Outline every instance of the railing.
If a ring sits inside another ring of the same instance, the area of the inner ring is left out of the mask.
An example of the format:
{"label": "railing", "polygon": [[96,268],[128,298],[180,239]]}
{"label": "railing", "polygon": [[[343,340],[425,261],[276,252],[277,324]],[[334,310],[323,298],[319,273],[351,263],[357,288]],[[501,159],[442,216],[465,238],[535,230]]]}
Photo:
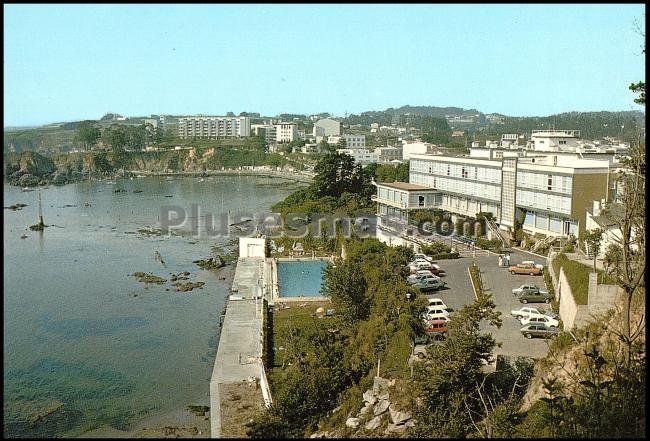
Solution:
{"label": "railing", "polygon": [[531,251],[535,252],[539,249],[546,245],[549,245],[553,243],[559,237],[555,236],[549,236],[544,239],[535,243],[531,250]]}
{"label": "railing", "polygon": [[399,201],[389,200],[391,199],[385,199],[375,195],[372,195],[371,198],[372,201],[384,204],[398,207],[404,209],[408,208],[407,203]]}
{"label": "railing", "polygon": [[372,195],[371,198],[372,201],[396,207],[403,209],[424,209],[435,208],[439,207],[439,204],[427,204],[424,202],[411,203],[393,200],[382,198],[376,195]]}
{"label": "railing", "polygon": [[507,248],[509,245],[505,240],[503,236],[503,234],[499,227],[498,227],[494,221],[486,219],[486,223],[488,227],[497,237],[501,242],[503,248]]}

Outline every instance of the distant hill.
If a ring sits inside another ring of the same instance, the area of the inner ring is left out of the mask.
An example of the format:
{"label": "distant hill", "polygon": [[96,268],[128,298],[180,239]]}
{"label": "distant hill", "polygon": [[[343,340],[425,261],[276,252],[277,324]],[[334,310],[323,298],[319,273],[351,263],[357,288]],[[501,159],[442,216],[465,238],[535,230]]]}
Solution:
{"label": "distant hill", "polygon": [[[374,122],[384,126],[397,125],[418,128],[425,132],[434,131],[451,133],[452,130],[465,130],[467,138],[477,135],[497,137],[505,133],[513,133],[529,135],[532,130],[557,128],[557,129],[580,130],[582,139],[598,139],[608,136],[630,142],[638,136],[639,129],[645,128],[645,113],[641,111],[601,112],[569,112],[546,116],[520,117],[494,113],[485,114],[476,109],[466,109],[457,107],[416,106],[407,105],[397,108],[389,108],[385,110],[363,112],[358,115],[352,114],[340,120],[344,126],[360,125],[368,126]],[[73,140],[78,122],[71,121],[51,124],[35,127],[5,127],[3,134],[3,152],[13,151],[63,152],[73,148]],[[113,120],[114,114],[108,114],[96,123],[104,129],[112,124],[137,125],[142,124],[147,117],[130,117],[123,121]],[[177,124],[178,116],[166,115],[166,127],[172,131]],[[282,114],[287,119],[300,118],[307,119],[303,114]]]}
{"label": "distant hill", "polygon": [[471,132],[493,135],[500,135],[504,133],[530,134],[532,130],[556,128],[561,129],[580,130],[582,139],[596,139],[608,136],[630,141],[637,135],[639,128],[645,127],[645,113],[641,111],[602,112],[568,112],[554,115],[526,117],[509,116],[495,113],[485,114],[476,109],[466,109],[455,107],[415,106],[407,105],[397,108],[391,108],[381,111],[369,111],[350,115],[342,121],[344,125],[368,125],[372,123],[377,123],[381,125],[405,125],[424,117],[445,118],[452,129],[462,129]]}

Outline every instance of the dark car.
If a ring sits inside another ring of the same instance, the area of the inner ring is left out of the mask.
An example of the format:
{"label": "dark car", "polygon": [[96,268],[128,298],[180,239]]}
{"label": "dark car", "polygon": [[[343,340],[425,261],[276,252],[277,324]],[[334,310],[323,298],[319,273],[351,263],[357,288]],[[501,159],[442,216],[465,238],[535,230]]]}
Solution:
{"label": "dark car", "polygon": [[538,323],[529,323],[520,329],[521,333],[528,339],[540,337],[541,338],[548,338],[552,337],[556,335],[561,331],[556,327],[548,327],[544,324]]}
{"label": "dark car", "polygon": [[531,302],[541,302],[550,303],[552,299],[552,295],[549,294],[548,291],[540,289],[535,285],[523,285],[513,290],[513,293],[520,302],[525,304]]}
{"label": "dark car", "polygon": [[417,288],[424,292],[436,290],[444,288],[447,283],[439,279],[433,279],[429,278],[427,279],[420,280],[410,285]]}

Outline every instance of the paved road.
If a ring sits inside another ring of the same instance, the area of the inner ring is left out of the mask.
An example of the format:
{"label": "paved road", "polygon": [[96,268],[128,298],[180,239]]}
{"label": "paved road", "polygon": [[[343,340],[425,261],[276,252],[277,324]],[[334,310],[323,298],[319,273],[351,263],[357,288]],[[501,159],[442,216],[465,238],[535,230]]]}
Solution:
{"label": "paved road", "polygon": [[[510,315],[510,310],[525,306],[512,297],[512,289],[526,283],[534,283],[545,290],[543,276],[511,275],[506,268],[497,267],[498,258],[495,254],[487,256],[478,256],[474,259],[469,257],[463,257],[453,260],[443,260],[436,262],[444,269],[446,274],[443,279],[448,285],[446,289],[427,293],[426,298],[440,298],[450,307],[457,310],[464,305],[474,301],[474,295],[468,273],[468,267],[474,260],[481,269],[485,288],[491,291],[497,308],[502,314],[502,326],[499,330],[485,323],[481,328],[491,333],[502,346],[495,349],[495,355],[500,354],[516,356],[541,357],[547,353],[549,341],[542,339],[527,339],[520,333],[521,323]],[[511,254],[511,264],[516,264],[526,260],[531,260],[541,264],[545,264],[544,259],[514,250]],[[531,303],[530,306],[538,306],[548,310],[550,305]]]}

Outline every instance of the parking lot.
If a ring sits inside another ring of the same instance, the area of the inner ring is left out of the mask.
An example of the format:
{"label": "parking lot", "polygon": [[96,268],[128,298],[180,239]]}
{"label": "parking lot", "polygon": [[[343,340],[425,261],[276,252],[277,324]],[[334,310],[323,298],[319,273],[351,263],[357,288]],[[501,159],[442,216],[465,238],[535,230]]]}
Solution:
{"label": "parking lot", "polygon": [[[525,283],[535,283],[539,288],[545,289],[543,276],[511,275],[505,267],[498,267],[498,256],[493,254],[488,256],[477,256],[474,260],[481,269],[484,287],[492,293],[497,310],[501,312],[502,326],[498,329],[487,324],[483,324],[481,329],[489,331],[502,346],[495,348],[494,355],[500,354],[513,356],[542,357],[547,353],[549,340],[536,338],[527,340],[520,332],[522,326],[518,320],[511,316],[510,311],[524,306],[531,306],[543,309],[550,309],[550,305],[542,303],[531,303],[524,305],[512,296],[512,290]],[[448,285],[445,289],[426,293],[426,298],[441,298],[445,304],[456,311],[464,305],[474,301],[474,295],[468,272],[468,267],[474,259],[467,257],[463,257],[455,260],[442,260],[437,262],[445,272],[443,279]],[[531,259],[540,264],[546,264],[544,259],[520,252],[514,250],[511,254],[511,264],[516,264]]]}

